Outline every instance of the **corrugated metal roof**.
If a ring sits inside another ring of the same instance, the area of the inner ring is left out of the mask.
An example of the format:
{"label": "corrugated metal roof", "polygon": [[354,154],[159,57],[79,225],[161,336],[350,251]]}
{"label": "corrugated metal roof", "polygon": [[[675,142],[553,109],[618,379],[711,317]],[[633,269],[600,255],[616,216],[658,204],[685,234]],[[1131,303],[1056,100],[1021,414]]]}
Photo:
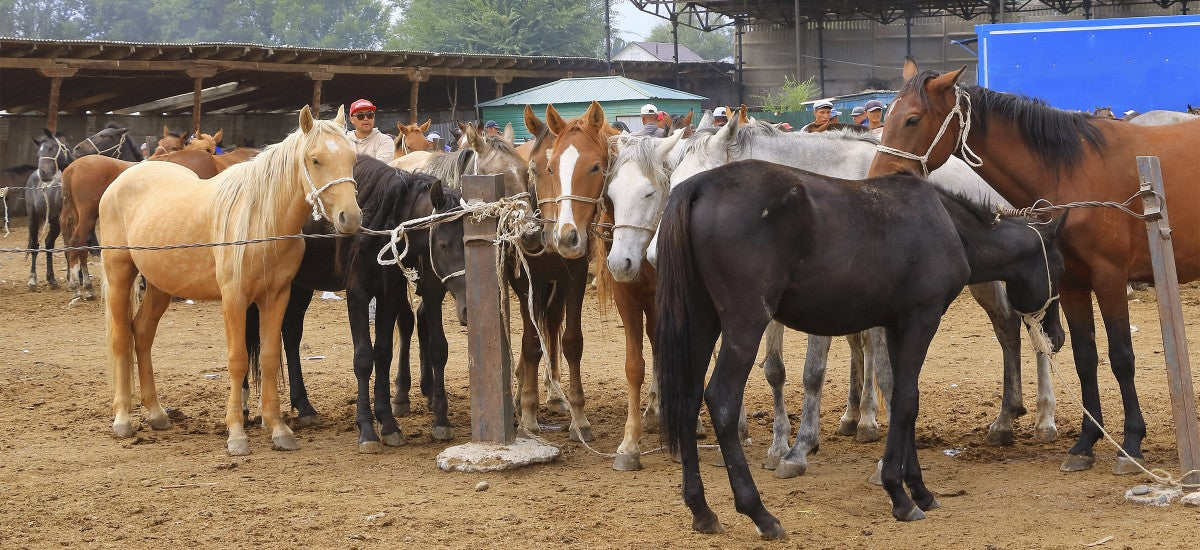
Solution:
{"label": "corrugated metal roof", "polygon": [[493,107],[507,105],[580,103],[594,101],[648,100],[659,99],[700,100],[708,99],[706,97],[619,76],[567,78],[478,104],[482,107]]}

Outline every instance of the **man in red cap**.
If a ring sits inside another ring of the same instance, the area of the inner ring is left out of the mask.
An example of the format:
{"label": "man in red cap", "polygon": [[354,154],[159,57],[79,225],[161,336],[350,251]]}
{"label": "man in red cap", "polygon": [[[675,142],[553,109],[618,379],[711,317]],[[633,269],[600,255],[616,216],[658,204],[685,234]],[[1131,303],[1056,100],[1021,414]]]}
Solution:
{"label": "man in red cap", "polygon": [[375,128],[375,122],[376,106],[370,101],[366,99],[358,99],[351,104],[350,111],[351,121],[355,129],[346,132],[346,137],[355,147],[357,154],[371,156],[383,162],[390,162],[394,157],[394,143],[392,139]]}

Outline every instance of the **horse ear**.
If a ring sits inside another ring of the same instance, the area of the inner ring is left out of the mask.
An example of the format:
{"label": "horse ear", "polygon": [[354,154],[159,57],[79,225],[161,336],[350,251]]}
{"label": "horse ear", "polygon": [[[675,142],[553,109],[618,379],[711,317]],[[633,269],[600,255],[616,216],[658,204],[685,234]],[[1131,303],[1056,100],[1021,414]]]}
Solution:
{"label": "horse ear", "polygon": [[546,128],[545,123],[536,116],[532,109],[531,105],[527,104],[524,110],[524,123],[526,128],[532,136],[536,137],[541,134],[542,130]]}
{"label": "horse ear", "polygon": [[431,119],[427,119],[419,128],[423,136],[427,132],[431,124]]}
{"label": "horse ear", "polygon": [[691,126],[694,114],[694,109],[689,109],[689,111],[683,119],[683,126]]}
{"label": "horse ear", "polygon": [[913,78],[919,71],[916,60],[906,54],[902,74],[904,80],[907,81]]}
{"label": "horse ear", "polygon": [[313,129],[314,125],[313,117],[310,109],[308,105],[305,105],[301,110],[299,116],[299,127],[303,133],[308,133]]}
{"label": "horse ear", "polygon": [[965,65],[955,71],[943,74],[935,78],[930,80],[928,85],[931,90],[938,91],[945,90],[953,87],[957,82],[966,68]]}
{"label": "horse ear", "polygon": [[162,134],[163,139],[170,137],[169,127],[165,124],[163,126],[163,136]]}
{"label": "horse ear", "polygon": [[515,133],[511,122],[506,123],[504,130],[502,134],[502,139],[508,143],[513,144],[515,137]]}
{"label": "horse ear", "polygon": [[397,129],[401,136],[405,135],[405,127],[402,123],[401,121],[397,120],[395,124]]}
{"label": "horse ear", "polygon": [[339,105],[338,114],[334,117],[333,122],[338,125],[339,128],[344,128],[347,120],[344,105]]}
{"label": "horse ear", "polygon": [[218,143],[221,142],[223,135],[223,129],[219,129],[217,133],[213,135],[213,139],[214,143]]}
{"label": "horse ear", "polygon": [[735,141],[737,129],[741,124],[741,119],[739,115],[738,117],[730,117],[729,122],[719,128],[714,137],[726,144],[731,144]]}
{"label": "horse ear", "polygon": [[429,191],[429,195],[431,203],[435,211],[440,212],[447,210],[446,197],[444,190],[442,181],[439,179],[435,179],[431,185]]}
{"label": "horse ear", "polygon": [[748,111],[746,104],[741,104],[739,108],[739,113],[738,118],[740,123],[744,124],[749,122]]}
{"label": "horse ear", "polygon": [[51,139],[52,139],[56,138],[54,134],[49,128],[43,127],[43,131],[46,136]]}
{"label": "horse ear", "polygon": [[602,107],[597,101],[593,100],[584,115],[585,120],[589,127],[594,128],[602,128],[606,123],[604,111]]}
{"label": "horse ear", "polygon": [[549,129],[553,134],[558,135],[565,128],[566,123],[555,109],[552,104],[548,104],[546,108],[546,122]]}
{"label": "horse ear", "polygon": [[664,161],[670,152],[680,140],[685,131],[683,127],[673,132],[657,144],[655,150],[655,156],[658,161]]}

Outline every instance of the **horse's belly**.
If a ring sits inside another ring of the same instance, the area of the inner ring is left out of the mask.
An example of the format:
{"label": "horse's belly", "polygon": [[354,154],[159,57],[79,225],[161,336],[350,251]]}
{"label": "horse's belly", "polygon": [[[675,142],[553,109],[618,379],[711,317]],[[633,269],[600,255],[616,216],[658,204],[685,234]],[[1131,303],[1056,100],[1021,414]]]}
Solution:
{"label": "horse's belly", "polygon": [[131,255],[138,270],[146,279],[148,283],[171,295],[202,300],[215,300],[221,298],[220,290],[215,277],[215,265],[211,251],[207,249],[184,249],[175,251],[133,251]]}

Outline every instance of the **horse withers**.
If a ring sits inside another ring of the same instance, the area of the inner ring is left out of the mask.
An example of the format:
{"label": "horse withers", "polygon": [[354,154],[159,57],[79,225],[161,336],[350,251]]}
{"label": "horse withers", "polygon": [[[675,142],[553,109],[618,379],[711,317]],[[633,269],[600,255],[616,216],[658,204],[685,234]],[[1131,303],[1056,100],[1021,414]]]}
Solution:
{"label": "horse withers", "polygon": [[[210,180],[201,180],[192,171],[173,163],[147,162],[122,172],[100,199],[100,219],[103,246],[135,246],[227,242],[299,233],[307,219],[319,215],[331,221],[338,232],[355,233],[362,222],[352,172],[354,149],[344,137],[345,115],[341,109],[333,121],[315,120],[307,105],[299,113],[299,129],[249,162],[236,164]],[[226,416],[229,455],[246,455],[251,451],[242,416],[242,385],[249,368],[244,337],[247,307],[254,302],[260,311],[264,364],[281,365],[280,329],[291,282],[303,257],[304,241],[293,239],[245,245],[157,250],[105,249],[102,254],[108,358],[115,390],[113,431],[117,437],[130,437],[134,431],[131,399],[133,364],[136,355],[143,404],[148,412],[148,424],[157,430],[169,427],[171,422],[157,399],[150,353],[158,322],[174,296],[221,301],[225,325],[230,387]],[[277,368],[262,369],[262,421],[277,449],[294,450],[299,444],[279,412]],[[144,275],[145,293],[136,312],[132,301],[135,277]]]}
{"label": "horse withers", "polygon": [[[721,532],[721,525],[704,499],[694,429],[702,397],[710,413],[739,511],[751,517],[764,539],[780,538],[787,533],[764,507],[747,466],[737,429],[745,385],[766,325],[774,319],[793,329],[826,336],[849,334],[878,326],[885,327],[895,384],[881,480],[891,499],[894,518],[915,521],[939,504],[922,481],[915,439],[919,375],[929,344],[946,309],[968,283],[1005,280],[1011,305],[1031,323],[1038,319],[1057,344],[1062,341],[1056,315],[1044,314],[1054,301],[1062,262],[1053,240],[1060,224],[1043,227],[1009,219],[996,221],[993,213],[955,195],[938,192],[923,179],[909,175],[894,175],[862,181],[840,180],[761,161],[739,161],[702,173],[682,183],[670,196],[660,229],[655,360],[661,398],[663,429],[668,447],[683,458],[683,499],[693,512],[693,529],[707,533]],[[723,343],[708,386],[704,389],[704,376],[718,335]]]}

